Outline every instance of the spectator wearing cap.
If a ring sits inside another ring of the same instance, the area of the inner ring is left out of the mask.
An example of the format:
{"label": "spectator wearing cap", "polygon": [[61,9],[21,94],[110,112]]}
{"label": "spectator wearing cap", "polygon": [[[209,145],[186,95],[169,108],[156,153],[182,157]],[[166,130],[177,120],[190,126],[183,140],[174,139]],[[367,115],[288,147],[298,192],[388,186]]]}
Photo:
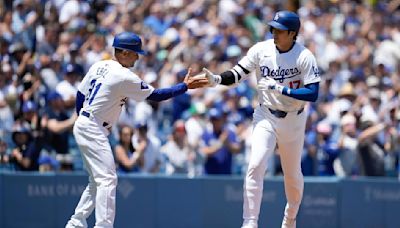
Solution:
{"label": "spectator wearing cap", "polygon": [[319,144],[318,143],[322,135],[328,135],[332,133],[332,128],[330,124],[326,121],[324,122],[322,121],[315,125],[311,125],[309,122],[306,126],[306,131],[303,151],[302,155],[301,166],[302,172],[304,176],[313,176],[317,174],[317,152],[319,148]]}
{"label": "spectator wearing cap", "polygon": [[78,71],[83,72],[84,72],[84,68],[82,63],[84,62],[82,55],[80,55],[80,48],[77,43],[78,42],[72,42],[69,46],[68,51],[69,49],[69,63],[77,65],[77,66],[80,70]]}
{"label": "spectator wearing cap", "polygon": [[235,133],[225,125],[225,121],[224,116],[222,110],[218,110],[217,108],[211,108],[208,114],[209,118],[211,122],[211,128],[206,130],[202,137],[202,140],[200,146],[200,150],[206,157],[205,166],[204,164],[206,174],[232,174],[232,155],[241,152],[241,146],[237,137]]}
{"label": "spectator wearing cap", "polygon": [[166,158],[166,172],[168,175],[177,174],[184,174],[192,176],[195,174],[194,166],[194,162],[196,155],[194,151],[190,147],[188,143],[187,138],[185,126],[185,122],[182,120],[177,120],[173,126],[172,132],[169,137],[167,143],[161,147],[161,152]]}
{"label": "spectator wearing cap", "polygon": [[44,129],[47,124],[47,118],[43,118],[39,115],[38,111],[38,106],[35,102],[31,101],[27,101],[23,103],[22,108],[22,118],[16,120],[16,122],[20,122],[25,125],[28,126],[32,137],[34,148],[38,153],[42,150],[44,144],[46,139],[44,138],[46,137]]}
{"label": "spectator wearing cap", "polygon": [[14,127],[12,134],[12,138],[15,145],[12,149],[11,155],[10,156],[10,160],[13,164],[16,170],[25,171],[37,171],[39,166],[38,161],[40,154],[40,149],[38,149],[34,140],[31,130],[26,122],[25,123],[17,122]]}
{"label": "spectator wearing cap", "polygon": [[43,133],[38,133],[42,131],[42,126],[43,128],[45,120],[44,122],[39,114],[39,109],[38,105],[34,101],[28,100],[23,103],[21,108],[22,114],[21,118],[17,119],[17,121],[21,121],[26,122],[28,123],[32,130],[34,135],[39,137]]}
{"label": "spectator wearing cap", "polygon": [[48,106],[47,111],[47,128],[48,132],[47,137],[48,146],[56,152],[56,158],[61,165],[61,169],[71,169],[72,163],[68,165],[72,159],[69,150],[70,149],[69,142],[70,131],[72,128],[77,116],[75,112],[71,117],[69,117],[64,107],[64,102],[60,94],[55,91],[51,91],[47,96],[47,102]]}
{"label": "spectator wearing cap", "polygon": [[160,152],[160,148],[161,144],[160,140],[150,133],[148,131],[148,125],[146,121],[142,121],[135,124],[135,132],[132,137],[132,143],[134,148],[144,148],[143,162],[141,160],[141,164],[139,171],[143,173],[158,173],[162,164],[162,158]]}
{"label": "spectator wearing cap", "polygon": [[23,103],[21,110],[23,114],[23,121],[27,121],[31,126],[37,125],[38,118],[37,112],[38,108],[36,103],[32,101],[27,101]]}
{"label": "spectator wearing cap", "polygon": [[316,141],[317,149],[317,174],[320,176],[335,176],[334,166],[334,162],[337,157],[339,152],[336,140],[332,137],[332,128],[329,123],[325,122],[317,124],[317,143]]}
{"label": "spectator wearing cap", "polygon": [[48,155],[43,155],[45,156],[40,156],[40,158],[38,160],[39,168],[39,172],[49,172],[58,170],[59,164],[59,162],[55,159],[52,157]]}
{"label": "spectator wearing cap", "polygon": [[64,80],[58,83],[56,87],[56,91],[61,95],[63,99],[65,104],[64,104],[67,111],[70,116],[74,112],[75,106],[76,95],[78,90],[78,86],[83,73],[77,64],[67,64],[65,67],[64,72],[65,72],[64,76]]}
{"label": "spectator wearing cap", "polygon": [[355,90],[354,89],[354,85],[350,82],[346,82],[340,89],[340,93],[339,91],[338,97],[341,98],[351,101],[351,102],[355,100],[356,96]]}

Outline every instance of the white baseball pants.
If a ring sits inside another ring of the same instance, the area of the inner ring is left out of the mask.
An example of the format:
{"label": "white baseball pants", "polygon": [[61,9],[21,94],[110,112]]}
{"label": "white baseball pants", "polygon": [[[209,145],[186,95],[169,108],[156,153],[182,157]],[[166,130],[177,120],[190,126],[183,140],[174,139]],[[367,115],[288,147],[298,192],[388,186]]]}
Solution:
{"label": "white baseball pants", "polygon": [[103,127],[92,120],[84,116],[80,115],[75,123],[73,132],[82,155],[83,160],[89,175],[89,183],[84,191],[76,208],[74,214],[68,222],[65,228],[76,227],[87,227],[86,220],[95,208],[95,220],[96,218],[95,228],[109,228],[113,227],[115,215],[115,200],[117,181],[116,169],[112,152],[107,136],[109,132]]}
{"label": "white baseball pants", "polygon": [[301,170],[301,155],[304,142],[305,132],[306,112],[304,111],[299,114],[296,112],[289,112],[285,118],[276,118],[265,106],[256,108],[253,117],[253,122],[252,145],[250,159],[244,183],[244,196],[243,213],[244,225],[251,223],[257,224],[259,215],[263,189],[263,182],[268,160],[273,154],[277,145],[281,161],[284,177],[284,183],[287,202],[285,209],[284,216],[288,218],[295,219],[302,199],[304,184],[303,176]]}

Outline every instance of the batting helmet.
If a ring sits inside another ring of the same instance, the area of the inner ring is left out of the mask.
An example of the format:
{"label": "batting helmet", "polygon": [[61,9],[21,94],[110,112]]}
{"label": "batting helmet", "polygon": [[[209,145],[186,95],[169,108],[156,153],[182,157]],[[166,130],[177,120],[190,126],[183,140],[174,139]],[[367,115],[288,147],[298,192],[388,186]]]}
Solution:
{"label": "batting helmet", "polygon": [[118,34],[117,34],[114,38],[112,46],[115,48],[120,49],[132,51],[142,55],[147,55],[147,51],[142,50],[142,42],[139,36],[134,33],[130,32],[123,32]]}
{"label": "batting helmet", "polygon": [[272,28],[274,28],[282,30],[294,31],[298,34],[300,27],[300,21],[299,16],[295,13],[288,11],[280,11],[275,14],[275,15],[272,22],[271,20],[268,24],[270,26],[270,30],[272,33]]}

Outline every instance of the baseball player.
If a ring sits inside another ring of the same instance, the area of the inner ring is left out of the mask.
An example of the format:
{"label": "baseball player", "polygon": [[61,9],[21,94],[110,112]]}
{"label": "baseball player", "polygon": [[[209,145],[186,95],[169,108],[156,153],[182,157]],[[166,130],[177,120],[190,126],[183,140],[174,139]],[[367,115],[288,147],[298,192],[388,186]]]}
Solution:
{"label": "baseball player", "polygon": [[89,183],[84,191],[72,217],[65,227],[87,227],[86,220],[95,207],[96,228],[105,227],[113,227],[115,212],[115,200],[117,181],[116,169],[110,145],[107,137],[111,128],[118,119],[122,107],[128,97],[137,101],[142,101],[146,99],[154,101],[161,101],[184,93],[189,89],[204,87],[208,82],[207,78],[190,77],[190,69],[183,82],[166,89],[156,89],[142,81],[139,77],[128,69],[134,66],[135,61],[139,58],[139,54],[145,55],[146,51],[142,50],[142,42],[139,36],[130,32],[123,32],[116,35],[113,41],[114,53],[114,58],[110,60],[99,61],[91,66],[78,88],[76,106],[76,110],[79,115],[75,123],[73,131],[76,140],[82,154],[83,160],[89,174]]}
{"label": "baseball player", "polygon": [[263,189],[263,181],[268,159],[277,148],[280,155],[284,176],[284,183],[287,202],[281,227],[296,227],[296,218],[303,194],[304,181],[301,171],[301,156],[305,133],[306,113],[303,108],[307,101],[314,102],[318,96],[320,78],[315,58],[309,50],[295,41],[300,28],[300,21],[297,14],[287,11],[281,11],[276,13],[273,20],[269,22],[270,30],[273,35],[273,39],[257,43],[248,50],[247,55],[240,60],[233,68],[218,75],[214,74],[205,68],[203,69],[211,85],[230,85],[239,83],[248,77],[249,73],[256,69],[259,105],[253,115],[253,126],[251,154],[247,172],[244,183],[243,228],[257,228]]}

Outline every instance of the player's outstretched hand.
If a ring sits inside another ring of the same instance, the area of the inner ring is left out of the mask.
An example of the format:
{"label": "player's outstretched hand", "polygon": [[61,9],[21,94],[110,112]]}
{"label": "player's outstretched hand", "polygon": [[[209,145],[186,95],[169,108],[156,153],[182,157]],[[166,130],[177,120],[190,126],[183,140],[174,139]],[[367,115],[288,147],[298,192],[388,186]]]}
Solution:
{"label": "player's outstretched hand", "polygon": [[277,84],[277,82],[273,79],[269,77],[262,77],[258,82],[257,86],[259,90],[264,91],[268,91],[275,90],[281,93],[282,93],[283,87],[282,85]]}
{"label": "player's outstretched hand", "polygon": [[193,76],[191,74],[191,68],[189,68],[187,73],[184,79],[184,82],[190,90],[191,89],[202,88],[208,86],[209,84],[208,79],[203,75],[205,74],[201,74]]}
{"label": "player's outstretched hand", "polygon": [[203,68],[203,72],[204,72],[209,84],[209,86],[214,87],[218,84],[220,84],[221,80],[221,76],[220,75],[216,75],[214,74],[206,68]]}

